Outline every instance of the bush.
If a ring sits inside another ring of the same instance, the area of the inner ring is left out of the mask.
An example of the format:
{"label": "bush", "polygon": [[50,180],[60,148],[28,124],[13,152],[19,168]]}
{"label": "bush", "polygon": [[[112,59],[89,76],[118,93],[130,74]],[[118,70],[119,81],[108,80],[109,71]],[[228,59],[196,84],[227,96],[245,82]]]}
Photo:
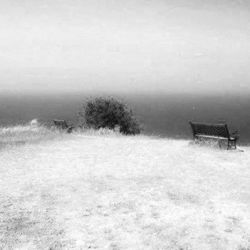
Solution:
{"label": "bush", "polygon": [[132,112],[126,105],[112,98],[95,98],[95,99],[88,101],[84,107],[82,112],[80,112],[80,115],[83,120],[84,125],[90,128],[98,129],[102,128],[115,129],[118,127],[120,132],[127,135],[130,134],[140,134],[140,129],[139,125]]}

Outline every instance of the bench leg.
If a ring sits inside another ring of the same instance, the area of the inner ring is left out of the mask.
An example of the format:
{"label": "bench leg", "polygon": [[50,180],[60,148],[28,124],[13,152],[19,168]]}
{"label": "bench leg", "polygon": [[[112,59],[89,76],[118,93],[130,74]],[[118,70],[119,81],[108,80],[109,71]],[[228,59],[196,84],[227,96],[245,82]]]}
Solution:
{"label": "bench leg", "polygon": [[195,137],[194,138],[194,142],[195,144],[199,144],[199,138]]}
{"label": "bench leg", "polygon": [[227,150],[232,149],[236,149],[236,140],[230,141],[229,139],[228,141],[228,145]]}

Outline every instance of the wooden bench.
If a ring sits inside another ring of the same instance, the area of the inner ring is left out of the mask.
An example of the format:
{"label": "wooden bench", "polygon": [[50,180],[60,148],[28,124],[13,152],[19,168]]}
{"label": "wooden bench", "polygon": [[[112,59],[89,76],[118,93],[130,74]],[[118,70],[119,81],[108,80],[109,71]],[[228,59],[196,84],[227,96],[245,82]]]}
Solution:
{"label": "wooden bench", "polygon": [[202,123],[190,122],[191,128],[193,133],[193,137],[195,141],[200,141],[204,139],[213,139],[218,140],[219,147],[221,147],[221,142],[227,140],[227,149],[236,149],[236,143],[239,137],[237,136],[237,132],[230,134],[228,129],[227,124],[208,124]]}
{"label": "wooden bench", "polygon": [[53,120],[55,127],[61,130],[67,130],[67,133],[71,133],[73,129],[73,126],[69,126],[65,120]]}

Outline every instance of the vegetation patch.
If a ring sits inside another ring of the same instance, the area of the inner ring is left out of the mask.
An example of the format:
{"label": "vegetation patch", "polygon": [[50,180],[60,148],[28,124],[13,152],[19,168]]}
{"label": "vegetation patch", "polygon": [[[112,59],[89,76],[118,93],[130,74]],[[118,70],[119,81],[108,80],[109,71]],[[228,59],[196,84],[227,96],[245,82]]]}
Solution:
{"label": "vegetation patch", "polygon": [[96,99],[89,100],[83,108],[80,113],[80,117],[82,121],[82,126],[89,128],[98,129],[105,128],[115,130],[119,130],[122,134],[131,135],[139,134],[141,131],[139,124],[134,115],[131,109],[130,109],[123,103],[113,98],[94,98]]}

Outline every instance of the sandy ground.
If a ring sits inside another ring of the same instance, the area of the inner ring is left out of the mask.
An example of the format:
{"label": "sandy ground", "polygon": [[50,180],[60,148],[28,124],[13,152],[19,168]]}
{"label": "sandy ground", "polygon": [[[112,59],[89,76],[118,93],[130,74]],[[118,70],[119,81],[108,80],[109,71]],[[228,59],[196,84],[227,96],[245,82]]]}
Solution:
{"label": "sandy ground", "polygon": [[182,141],[139,137],[70,135],[60,139],[3,148],[0,153],[0,249],[139,249],[143,250],[152,249],[200,249],[225,249],[250,250],[250,148],[245,147],[244,152],[228,151],[190,145],[188,141]]}

